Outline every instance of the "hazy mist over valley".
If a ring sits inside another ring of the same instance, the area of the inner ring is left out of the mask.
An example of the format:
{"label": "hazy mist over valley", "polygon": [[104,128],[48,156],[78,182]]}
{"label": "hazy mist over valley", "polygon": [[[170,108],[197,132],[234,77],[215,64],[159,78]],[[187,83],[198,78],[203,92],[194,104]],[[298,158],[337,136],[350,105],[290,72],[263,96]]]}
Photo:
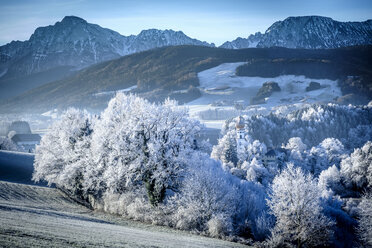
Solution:
{"label": "hazy mist over valley", "polygon": [[62,2],[38,0],[34,2],[22,1],[5,1],[0,5],[0,247],[370,247],[372,243],[372,3],[363,0],[347,1],[278,2],[266,0],[258,2],[234,1],[178,1],[69,1]]}

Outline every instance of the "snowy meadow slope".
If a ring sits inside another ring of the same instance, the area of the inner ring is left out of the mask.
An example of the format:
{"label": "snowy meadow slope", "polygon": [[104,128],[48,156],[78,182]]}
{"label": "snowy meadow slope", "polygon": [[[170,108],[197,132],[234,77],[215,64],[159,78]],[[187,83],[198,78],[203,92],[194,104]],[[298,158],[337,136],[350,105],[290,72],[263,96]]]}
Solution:
{"label": "snowy meadow slope", "polygon": [[188,233],[161,227],[155,227],[137,222],[125,220],[119,217],[96,212],[76,203],[63,193],[55,189],[0,181],[0,247],[52,247],[96,247],[200,247],[247,247],[234,243],[192,235]]}
{"label": "snowy meadow slope", "polygon": [[37,186],[31,180],[33,169],[33,155],[16,152],[0,151],[0,247],[52,247],[64,247],[68,246],[81,247],[175,247],[244,247],[241,245],[220,240],[202,237],[164,227],[156,227],[138,222],[127,220],[113,215],[105,214],[99,211],[94,211],[78,203],[64,193],[55,188],[49,188]]}
{"label": "snowy meadow slope", "polygon": [[[342,92],[338,84],[337,80],[321,79],[313,79],[298,75],[284,75],[270,78],[264,77],[245,77],[236,75],[236,69],[240,66],[245,64],[244,62],[226,63],[210,69],[198,73],[198,76],[200,84],[199,88],[202,94],[199,98],[186,104],[190,110],[190,114],[199,119],[209,127],[214,128],[221,128],[225,120],[243,114],[251,114],[268,113],[272,111],[289,109],[290,110],[299,109],[313,103],[325,103],[332,102],[338,97],[342,96]],[[249,106],[251,101],[265,82],[276,82],[280,88],[280,92],[275,92],[270,96],[265,98],[263,103]],[[310,82],[317,82],[322,86],[318,89],[309,91],[305,89],[309,86]]]}

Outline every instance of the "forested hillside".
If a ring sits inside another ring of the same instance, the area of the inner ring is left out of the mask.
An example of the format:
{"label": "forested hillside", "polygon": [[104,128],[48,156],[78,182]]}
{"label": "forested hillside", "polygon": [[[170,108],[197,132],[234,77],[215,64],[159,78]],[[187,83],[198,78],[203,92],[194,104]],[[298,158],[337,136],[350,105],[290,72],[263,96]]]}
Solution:
{"label": "forested hillside", "polygon": [[97,97],[97,93],[120,90],[133,86],[138,86],[133,92],[152,101],[161,101],[168,97],[184,102],[188,102],[200,96],[199,90],[195,88],[200,84],[196,73],[216,66],[222,63],[233,62],[248,62],[247,66],[241,67],[238,71],[238,75],[260,76],[264,77],[273,74],[279,75],[289,73],[329,78],[345,78],[345,76],[359,76],[366,78],[356,84],[354,80],[342,81],[345,89],[345,94],[355,90],[358,94],[369,95],[371,91],[369,77],[371,73],[372,50],[371,46],[321,50],[311,50],[276,48],[258,48],[235,50],[190,46],[179,46],[156,49],[135,54],[92,66],[68,78],[48,84],[30,91],[3,104],[0,108],[0,112],[45,111],[55,108],[65,108],[69,106],[84,107],[94,109],[103,109],[112,95]]}

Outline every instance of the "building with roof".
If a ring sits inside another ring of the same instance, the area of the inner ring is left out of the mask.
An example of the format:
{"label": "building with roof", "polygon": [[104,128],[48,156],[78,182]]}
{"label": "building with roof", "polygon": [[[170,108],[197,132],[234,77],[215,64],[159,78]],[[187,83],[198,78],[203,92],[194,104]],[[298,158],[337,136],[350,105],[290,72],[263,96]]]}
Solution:
{"label": "building with roof", "polygon": [[267,166],[271,163],[277,163],[284,160],[287,154],[287,150],[283,148],[276,148],[276,149],[269,147],[268,150],[262,158],[262,161],[263,165]]}
{"label": "building with roof", "polygon": [[40,144],[41,136],[38,134],[34,134],[28,133],[30,134],[14,134],[11,138],[12,141],[18,146],[22,148],[26,151],[30,151],[29,152],[34,151],[36,145]]}
{"label": "building with roof", "polygon": [[271,149],[267,151],[265,155],[264,155],[262,159],[263,165],[267,166],[268,164],[272,162],[276,162],[277,156],[275,155],[277,155],[274,149]]}

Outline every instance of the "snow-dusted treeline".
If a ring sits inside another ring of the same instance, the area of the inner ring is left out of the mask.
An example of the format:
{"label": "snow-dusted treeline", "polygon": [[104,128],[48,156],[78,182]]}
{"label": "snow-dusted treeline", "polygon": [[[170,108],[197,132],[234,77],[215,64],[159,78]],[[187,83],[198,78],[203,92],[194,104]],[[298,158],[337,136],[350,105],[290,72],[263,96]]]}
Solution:
{"label": "snow-dusted treeline", "polygon": [[[340,140],[346,148],[350,149],[359,147],[369,140],[371,140],[372,134],[372,108],[368,107],[335,105],[336,104],[330,104],[326,105],[314,105],[297,110],[283,116],[277,113],[272,113],[268,115],[255,115],[249,118],[245,118],[246,123],[245,128],[251,139],[263,141],[267,146],[278,147],[287,143],[289,138],[294,137],[300,137],[305,144],[310,147],[317,145],[326,138],[336,138]],[[224,135],[227,130],[230,121],[225,127]]]}
{"label": "snow-dusted treeline", "polygon": [[[368,207],[372,185],[372,108],[365,106],[341,106],[330,104],[328,105],[315,105],[291,112],[285,115],[273,113],[266,115],[246,116],[239,119],[235,118],[227,121],[222,131],[222,137],[213,148],[211,156],[223,163],[223,167],[232,174],[244,180],[250,181],[263,186],[268,196],[267,201],[268,208],[267,216],[271,216],[274,220],[269,228],[270,233],[263,245],[273,246],[292,245],[311,247],[326,244],[338,247],[347,247],[355,245],[359,242],[355,230],[360,229],[360,238],[367,242],[372,227],[367,223],[372,221]],[[238,138],[238,128],[243,129],[244,137]],[[359,198],[367,192],[362,205]]]}
{"label": "snow-dusted treeline", "polygon": [[253,242],[259,246],[277,247],[290,246],[306,247],[323,246],[347,247],[362,242],[369,242],[370,232],[370,194],[364,194],[372,189],[372,177],[371,108],[365,107],[326,105],[315,105],[286,114],[274,114],[241,118],[245,137],[238,137],[236,119],[227,121],[218,144],[214,146],[211,155],[207,153],[210,144],[196,141],[202,127],[198,121],[189,118],[187,111],[172,101],[166,101],[162,104],[154,104],[136,96],[119,93],[110,102],[106,110],[99,116],[92,116],[84,111],[71,109],[64,113],[61,119],[55,122],[36,149],[34,180],[44,180],[66,191],[95,208],[141,221],[187,230],[214,237]]}

